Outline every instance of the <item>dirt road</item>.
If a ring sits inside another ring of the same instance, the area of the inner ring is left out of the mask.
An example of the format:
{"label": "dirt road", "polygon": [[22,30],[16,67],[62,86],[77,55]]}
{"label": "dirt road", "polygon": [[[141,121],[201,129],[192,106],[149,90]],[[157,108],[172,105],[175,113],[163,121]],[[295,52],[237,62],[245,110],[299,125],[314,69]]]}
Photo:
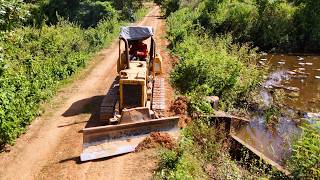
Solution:
{"label": "dirt road", "polygon": [[[157,159],[154,150],[149,150],[92,162],[82,163],[78,160],[82,149],[82,135],[79,131],[85,127],[88,121],[93,122],[97,122],[98,108],[103,96],[106,92],[116,76],[116,63],[118,56],[117,40],[108,48],[103,50],[95,56],[88,66],[78,77],[74,82],[58,92],[55,98],[44,106],[45,113],[34,121],[27,132],[19,138],[14,146],[9,148],[10,152],[4,152],[0,154],[0,179],[150,179],[155,168]],[[156,37],[160,42],[157,46],[166,46],[165,40],[160,40],[164,33],[164,20],[159,17],[159,7],[153,7],[146,17],[138,24],[152,26],[156,28]],[[167,71],[170,68],[166,64]]]}

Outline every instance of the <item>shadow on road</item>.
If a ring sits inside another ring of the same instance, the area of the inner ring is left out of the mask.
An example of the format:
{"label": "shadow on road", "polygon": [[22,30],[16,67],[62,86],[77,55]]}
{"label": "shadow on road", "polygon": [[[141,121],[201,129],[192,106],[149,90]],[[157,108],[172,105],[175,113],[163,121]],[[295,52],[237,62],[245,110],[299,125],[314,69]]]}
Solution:
{"label": "shadow on road", "polygon": [[[70,126],[83,123],[87,123],[85,127],[86,128],[106,125],[106,122],[100,120],[100,106],[105,96],[100,94],[99,96],[95,96],[88,98],[83,99],[75,102],[61,115],[64,117],[70,117],[79,115],[84,114],[91,114],[89,120],[85,121],[76,122],[68,124],[66,124],[58,126],[60,128],[68,126]],[[118,82],[119,77],[116,77],[113,82],[108,89],[108,91],[106,94],[106,96],[111,95],[113,94],[108,92],[113,88],[110,87],[114,87]]]}
{"label": "shadow on road", "polygon": [[60,128],[74,125],[83,123],[87,123],[85,127],[92,127],[96,126],[105,125],[105,123],[100,121],[99,122],[99,117],[100,105],[104,97],[104,96],[100,95],[102,96],[95,96],[88,98],[83,99],[75,102],[61,115],[64,117],[69,117],[76,116],[82,114],[91,114],[89,120],[76,122],[68,124],[59,125],[58,127]]}
{"label": "shadow on road", "polygon": [[62,115],[62,116],[66,117],[77,116],[75,115],[86,114],[91,114],[97,111],[98,110],[104,96],[94,96],[89,98],[88,98],[77,101],[73,103],[72,104]]}

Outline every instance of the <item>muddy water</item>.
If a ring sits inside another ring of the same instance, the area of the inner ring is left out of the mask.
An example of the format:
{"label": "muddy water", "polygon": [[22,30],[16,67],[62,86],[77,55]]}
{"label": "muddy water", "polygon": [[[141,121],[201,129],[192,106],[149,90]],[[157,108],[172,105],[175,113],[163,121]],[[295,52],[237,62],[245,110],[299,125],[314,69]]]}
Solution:
{"label": "muddy water", "polygon": [[234,128],[233,134],[239,138],[247,144],[264,155],[264,156],[280,165],[284,165],[286,159],[290,156],[291,150],[291,144],[292,140],[296,138],[300,133],[300,129],[298,129],[295,123],[289,119],[285,117],[280,118],[279,124],[271,128],[267,128],[265,125],[265,120],[263,116],[254,116],[251,120],[251,122],[242,122],[235,127]]}
{"label": "muddy water", "polygon": [[[286,94],[285,99],[285,103],[287,107],[288,114],[294,114],[297,110],[305,112],[311,112],[318,113],[320,106],[320,56],[305,56],[283,55],[268,55],[260,59],[259,63],[270,67],[269,77],[264,84],[260,93],[265,105],[267,106],[271,105],[273,99],[270,93],[274,88],[279,88],[284,89]],[[247,144],[263,154],[266,157],[280,165],[284,165],[286,160],[290,155],[292,142],[301,132],[294,121],[288,117],[281,117],[278,124],[272,127],[266,127],[264,114],[257,114],[253,116],[250,122],[243,122],[234,127],[233,135],[235,135]]]}
{"label": "muddy water", "polygon": [[267,58],[271,68],[270,69],[271,72],[283,72],[282,77],[277,76],[280,79],[284,79],[279,83],[285,87],[293,87],[297,88],[297,92],[293,93],[291,90],[286,90],[287,94],[286,99],[286,105],[295,109],[302,110],[300,111],[317,112],[320,107],[320,56],[305,56],[283,55],[268,55]]}

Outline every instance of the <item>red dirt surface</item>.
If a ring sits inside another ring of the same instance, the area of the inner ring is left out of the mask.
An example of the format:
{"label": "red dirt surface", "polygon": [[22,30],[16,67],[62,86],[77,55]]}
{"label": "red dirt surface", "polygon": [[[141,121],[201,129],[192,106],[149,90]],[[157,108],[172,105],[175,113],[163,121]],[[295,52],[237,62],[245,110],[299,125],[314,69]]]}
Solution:
{"label": "red dirt surface", "polygon": [[160,146],[161,146],[168,149],[172,149],[174,148],[176,144],[175,139],[168,134],[169,133],[159,132],[152,132],[149,136],[144,139],[136,148],[135,151],[138,152],[142,151],[142,150],[154,148]]}

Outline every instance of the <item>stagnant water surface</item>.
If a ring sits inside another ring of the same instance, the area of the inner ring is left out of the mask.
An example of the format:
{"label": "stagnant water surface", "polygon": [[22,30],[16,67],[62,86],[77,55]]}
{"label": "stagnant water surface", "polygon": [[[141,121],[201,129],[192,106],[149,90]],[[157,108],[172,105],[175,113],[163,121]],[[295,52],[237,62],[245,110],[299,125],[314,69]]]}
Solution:
{"label": "stagnant water surface", "polygon": [[[284,90],[286,94],[285,99],[285,104],[287,105],[289,113],[296,113],[296,109],[303,112],[309,112],[318,113],[320,106],[320,56],[306,56],[284,55],[267,55],[259,60],[259,64],[271,67],[270,68],[269,77],[264,84],[260,93],[261,96],[267,106],[272,103],[272,97],[270,94],[270,90],[277,88],[285,89]],[[277,163],[281,165],[285,165],[285,161],[289,155],[290,157],[292,140],[298,136],[301,131],[289,117],[281,117],[279,123],[272,128],[267,128],[265,125],[265,117],[262,115],[256,115],[252,117],[251,122],[242,122],[239,126],[234,128],[234,134],[246,143],[260,152],[265,156]]]}
{"label": "stagnant water surface", "polygon": [[[267,58],[271,68],[270,67],[271,72],[283,72],[287,78],[282,81],[281,84],[286,87],[295,87],[297,91],[295,96],[287,96],[286,100],[286,104],[294,109],[298,109],[307,112],[317,112],[320,107],[320,56],[305,56],[283,55],[268,55]],[[285,90],[289,93],[291,91]]]}

